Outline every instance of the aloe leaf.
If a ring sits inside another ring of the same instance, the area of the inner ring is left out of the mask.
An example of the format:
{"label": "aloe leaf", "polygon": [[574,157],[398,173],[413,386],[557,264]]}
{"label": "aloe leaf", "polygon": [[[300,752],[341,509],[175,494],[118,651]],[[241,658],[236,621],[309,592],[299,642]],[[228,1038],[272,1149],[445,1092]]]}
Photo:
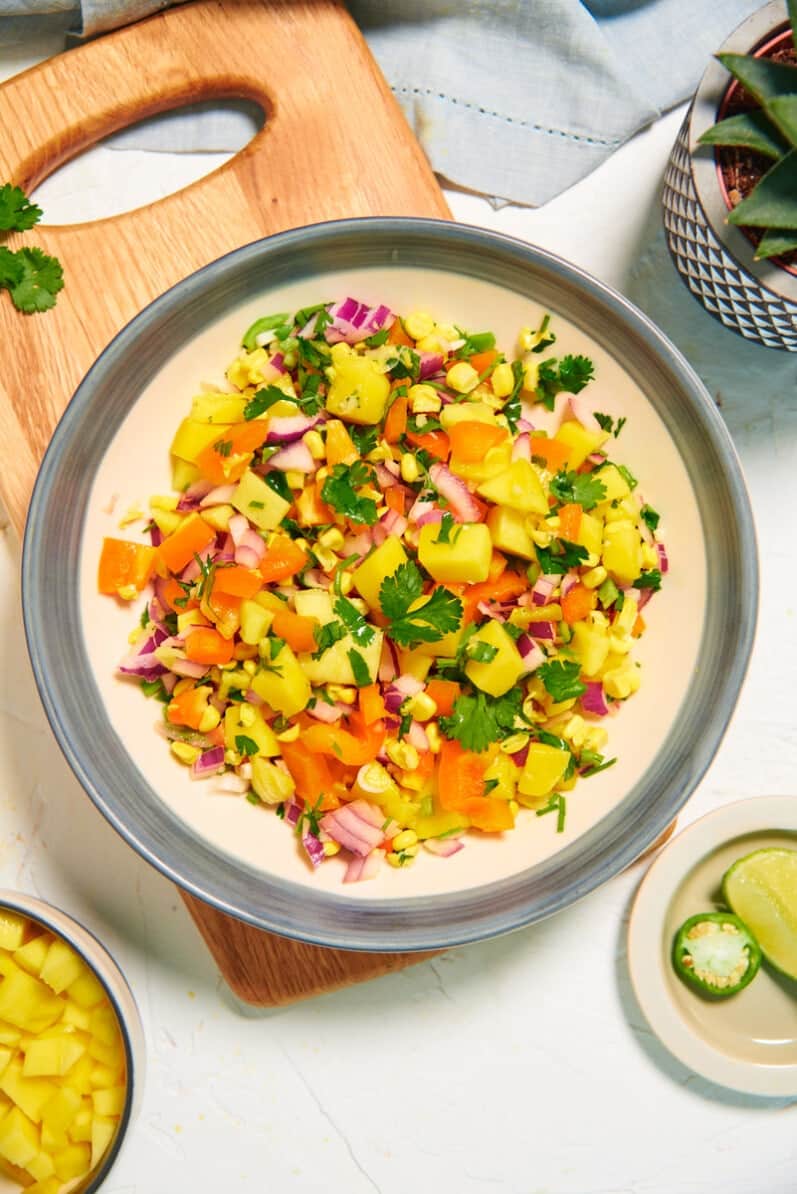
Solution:
{"label": "aloe leaf", "polygon": [[728,216],[729,224],[789,230],[797,227],[797,150],[793,150],[769,170],[758,183],[753,192],[733,209]]}
{"label": "aloe leaf", "polygon": [[779,232],[768,230],[755,250],[755,259],[765,259],[773,257],[779,257],[789,252],[797,250],[797,228],[787,231]]}
{"label": "aloe leaf", "polygon": [[780,159],[789,147],[764,113],[760,110],[730,117],[717,123],[700,136],[699,141],[702,144],[730,147],[735,146],[749,148],[774,160]]}
{"label": "aloe leaf", "polygon": [[766,111],[778,128],[789,141],[792,146],[797,148],[797,94],[775,98],[767,102]]}
{"label": "aloe leaf", "polygon": [[774,62],[764,58],[728,53],[722,53],[716,56],[729,71],[760,104],[783,95],[797,94],[797,67]]}

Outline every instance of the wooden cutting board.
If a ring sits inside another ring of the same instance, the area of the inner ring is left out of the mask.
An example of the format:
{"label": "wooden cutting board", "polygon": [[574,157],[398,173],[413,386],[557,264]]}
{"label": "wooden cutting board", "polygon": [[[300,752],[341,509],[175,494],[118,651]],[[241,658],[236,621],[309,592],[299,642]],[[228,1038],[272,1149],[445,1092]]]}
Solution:
{"label": "wooden cutting board", "polygon": [[[451,216],[431,170],[350,16],[335,0],[196,0],[63,54],[0,85],[0,178],[31,191],[61,164],[105,136],[153,114],[202,100],[244,97],[266,111],[265,127],[229,163],[187,188],[145,208],[89,224],[38,228],[7,243],[37,245],[62,260],[66,284],[53,311],[25,317],[0,293],[0,492],[20,535],[37,469],[58,419],[83,375],[115,334],[149,302],[179,280],[232,249],[278,231],[328,219],[374,215]],[[184,894],[188,909],[234,994],[251,1004],[278,1005],[374,977],[431,956],[350,953],[308,946],[259,932]],[[125,154],[119,153],[120,187],[124,187]]]}

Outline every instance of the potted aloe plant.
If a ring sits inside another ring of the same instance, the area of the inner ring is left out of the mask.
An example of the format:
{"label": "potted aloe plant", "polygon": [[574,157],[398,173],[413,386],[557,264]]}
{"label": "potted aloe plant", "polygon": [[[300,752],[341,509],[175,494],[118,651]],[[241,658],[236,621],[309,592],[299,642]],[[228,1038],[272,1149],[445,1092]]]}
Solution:
{"label": "potted aloe plant", "polygon": [[712,314],[745,337],[773,347],[797,351],[797,59],[794,34],[797,30],[797,0],[773,0],[735,30],[704,74],[673,149],[665,176],[663,200],[665,229],[671,254],[686,284]]}

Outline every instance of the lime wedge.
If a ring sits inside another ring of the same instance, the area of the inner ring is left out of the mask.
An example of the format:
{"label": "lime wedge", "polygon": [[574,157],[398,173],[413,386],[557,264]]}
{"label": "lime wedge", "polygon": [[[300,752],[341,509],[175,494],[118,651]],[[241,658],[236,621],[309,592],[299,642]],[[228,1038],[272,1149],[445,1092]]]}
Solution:
{"label": "lime wedge", "polygon": [[756,937],[766,960],[790,978],[797,980],[797,850],[770,848],[756,851],[742,858],[727,870],[722,881],[723,896],[729,907],[749,928]]}

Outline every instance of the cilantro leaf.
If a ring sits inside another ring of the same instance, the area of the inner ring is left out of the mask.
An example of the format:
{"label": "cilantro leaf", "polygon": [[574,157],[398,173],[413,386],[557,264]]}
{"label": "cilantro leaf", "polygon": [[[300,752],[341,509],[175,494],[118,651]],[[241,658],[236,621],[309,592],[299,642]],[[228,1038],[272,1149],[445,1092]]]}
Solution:
{"label": "cilantro leaf", "polygon": [[637,589],[650,589],[655,592],[660,590],[662,575],[659,569],[651,569],[653,570],[643,571],[639,577],[633,583],[633,587]]}
{"label": "cilantro leaf", "polygon": [[383,580],[379,592],[379,602],[385,616],[390,619],[397,619],[403,617],[412,603],[423,595],[423,578],[417,566],[412,561],[408,561],[398,567],[394,573]]}
{"label": "cilantro leaf", "polygon": [[498,653],[498,648],[484,641],[479,641],[469,645],[466,651],[466,655],[469,660],[480,663],[489,663],[495,658]]}
{"label": "cilantro leaf", "polygon": [[460,359],[469,357],[474,354],[490,350],[495,348],[495,335],[491,332],[484,332],[482,333],[473,333],[465,336],[465,343],[458,349],[454,355]]}
{"label": "cilantro leaf", "polygon": [[600,479],[592,474],[561,470],[555,475],[550,484],[550,489],[557,500],[563,503],[577,503],[585,510],[591,509],[606,498],[606,487]]}
{"label": "cilantro leaf", "polygon": [[[63,288],[63,270],[59,261],[38,248],[25,247],[12,254],[3,247],[3,256],[0,262],[0,283],[8,289],[15,307],[26,314],[51,309],[56,303],[55,295]],[[16,258],[16,267],[10,264],[9,257]]]}
{"label": "cilantro leaf", "polygon": [[640,515],[643,520],[651,532],[655,532],[660,522],[660,514],[647,504],[646,504],[641,507]]}
{"label": "cilantro leaf", "polygon": [[379,600],[383,612],[390,622],[386,632],[398,646],[414,647],[422,642],[436,642],[448,633],[458,628],[461,622],[463,607],[459,598],[442,588],[436,588],[425,602],[415,609],[409,609],[423,595],[423,579],[419,569],[412,561],[405,561],[394,573],[383,580],[379,592]]}
{"label": "cilantro leaf", "polygon": [[627,420],[626,417],[619,417],[615,426],[614,419],[610,415],[596,411],[593,413],[594,417],[603,431],[610,433],[616,438],[618,437]]}
{"label": "cilantro leaf", "polygon": [[263,479],[270,488],[286,501],[293,504],[293,494],[284,472],[276,468],[274,470],[266,474]]}
{"label": "cilantro leaf", "polygon": [[351,665],[355,683],[357,687],[363,687],[371,684],[371,678],[369,670],[365,660],[358,650],[351,648],[347,653],[349,661]]}
{"label": "cilantro leaf", "polygon": [[586,691],[586,686],[580,679],[580,667],[579,662],[554,659],[538,667],[536,674],[542,681],[547,691],[556,703],[579,697]]}
{"label": "cilantro leaf", "polygon": [[408,378],[414,383],[418,381],[420,374],[420,356],[415,350],[403,345],[398,347],[396,358],[390,358],[387,362],[387,374],[392,379]]}
{"label": "cilantro leaf", "polygon": [[589,556],[586,548],[562,539],[553,541],[547,549],[535,545],[535,549],[542,572],[548,574],[560,574],[582,563]]}
{"label": "cilantro leaf", "polygon": [[341,596],[334,602],[334,611],[344,625],[347,631],[356,642],[367,647],[373,640],[375,636],[375,630],[347,597]]}
{"label": "cilantro leaf", "polygon": [[439,530],[436,542],[440,543],[451,544],[455,543],[461,528],[460,524],[456,523],[451,513],[445,512],[439,525]]}
{"label": "cilantro leaf", "polygon": [[318,649],[312,654],[314,659],[320,658],[323,653],[346,636],[346,628],[341,621],[335,621],[314,627],[314,636]]}
{"label": "cilantro leaf", "polygon": [[258,417],[279,401],[287,400],[287,395],[276,386],[270,385],[257,391],[246,405],[244,409],[244,417],[247,421]]}
{"label": "cilantro leaf", "polygon": [[373,471],[359,459],[350,466],[338,464],[333,467],[332,474],[324,480],[321,496],[322,501],[341,514],[360,524],[373,525],[377,520],[377,505],[373,498],[359,497],[356,490],[375,480]]}
{"label": "cilantro leaf", "polygon": [[25,231],[30,229],[42,218],[42,209],[30,201],[20,187],[6,183],[0,187],[0,232],[13,231]]}
{"label": "cilantro leaf", "polygon": [[518,423],[522,415],[520,392],[523,386],[525,373],[523,364],[521,360],[514,360],[511,366],[513,378],[513,388],[502,410],[503,414],[506,418],[512,435],[516,435]]}
{"label": "cilantro leaf", "polygon": [[455,700],[452,715],[439,718],[440,729],[448,738],[458,740],[466,750],[481,753],[492,743],[507,737],[514,732],[516,719],[521,715],[523,692],[518,686],[497,698],[488,697],[483,691],[461,695]]}
{"label": "cilantro leaf", "polygon": [[391,328],[386,327],[381,330],[366,338],[365,342],[367,346],[371,348],[380,347],[386,343]]}
{"label": "cilantro leaf", "polygon": [[350,436],[358,452],[361,457],[367,456],[377,446],[378,436],[378,430],[377,426],[367,426],[349,425],[348,430]]}
{"label": "cilantro leaf", "polygon": [[589,358],[579,355],[568,354],[560,360],[554,357],[542,362],[539,367],[536,391],[537,398],[548,410],[554,410],[554,398],[559,392],[579,393],[594,376],[593,362]]}
{"label": "cilantro leaf", "polygon": [[245,735],[235,735],[235,749],[241,756],[251,757],[257,755],[259,752],[258,744],[251,738]]}

